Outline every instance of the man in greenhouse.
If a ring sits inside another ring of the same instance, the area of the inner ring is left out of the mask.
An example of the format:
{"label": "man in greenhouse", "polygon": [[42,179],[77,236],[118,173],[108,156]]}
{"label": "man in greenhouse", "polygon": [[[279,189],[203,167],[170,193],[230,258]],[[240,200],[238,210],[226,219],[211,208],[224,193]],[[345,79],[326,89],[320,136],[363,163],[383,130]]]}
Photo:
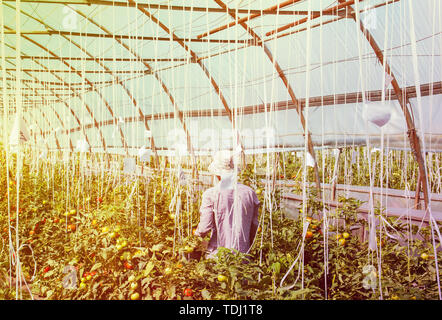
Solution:
{"label": "man in greenhouse", "polygon": [[195,233],[196,236],[205,237],[211,230],[211,237],[207,247],[208,257],[213,257],[216,253],[218,248],[222,247],[237,250],[241,252],[247,253],[251,246],[255,237],[258,226],[258,211],[260,203],[254,190],[249,187],[237,182],[234,164],[234,158],[229,151],[220,151],[215,154],[213,161],[209,166],[209,170],[215,177],[215,186],[206,190],[202,196],[202,201],[200,211],[200,221]]}

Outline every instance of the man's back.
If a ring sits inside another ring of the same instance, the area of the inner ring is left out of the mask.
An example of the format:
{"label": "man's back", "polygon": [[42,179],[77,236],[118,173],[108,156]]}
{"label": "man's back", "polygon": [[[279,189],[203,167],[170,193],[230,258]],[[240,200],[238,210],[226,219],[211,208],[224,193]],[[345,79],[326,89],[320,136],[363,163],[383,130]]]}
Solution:
{"label": "man's back", "polygon": [[203,195],[201,209],[201,220],[197,230],[197,234],[205,234],[212,230],[212,236],[208,248],[209,252],[213,252],[219,247],[224,247],[234,249],[243,252],[247,252],[251,246],[258,224],[258,209],[260,203],[255,192],[249,187],[242,184],[237,184],[236,188],[221,190],[216,187],[211,188],[205,191]]}

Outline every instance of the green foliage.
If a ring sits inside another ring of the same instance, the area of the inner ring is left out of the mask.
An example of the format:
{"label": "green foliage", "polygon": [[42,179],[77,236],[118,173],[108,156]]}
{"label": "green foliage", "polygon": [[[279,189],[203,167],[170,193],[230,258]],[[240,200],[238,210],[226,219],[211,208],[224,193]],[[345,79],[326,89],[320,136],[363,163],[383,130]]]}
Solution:
{"label": "green foliage", "polygon": [[[15,171],[16,159],[11,157],[10,172],[1,170],[0,185],[8,187],[0,195],[0,227],[2,246],[0,257],[0,299],[15,299],[15,288],[7,279],[16,279],[15,268],[10,268],[16,257],[8,251],[7,242],[16,243],[17,210],[18,214],[18,232],[21,248],[19,253],[22,276],[30,286],[33,294],[42,299],[130,299],[137,292],[141,299],[183,299],[185,289],[191,289],[195,299],[380,299],[438,299],[436,276],[430,228],[419,229],[422,240],[410,240],[405,245],[381,232],[377,233],[378,249],[373,253],[354,230],[367,226],[357,219],[357,209],[362,202],[349,198],[338,198],[340,207],[334,210],[324,206],[312,189],[307,198],[305,214],[296,219],[286,218],[279,206],[282,189],[276,186],[273,190],[267,190],[261,180],[263,172],[255,172],[257,164],[249,165],[242,173],[240,180],[256,190],[261,189],[259,199],[263,205],[258,231],[252,248],[247,254],[220,247],[215,258],[206,258],[202,241],[191,233],[198,223],[202,188],[194,182],[181,186],[175,176],[166,178],[159,171],[150,179],[133,180],[104,173],[85,175],[81,170],[79,159],[75,157],[68,163],[40,163],[37,168],[25,160],[20,178],[19,205],[17,209],[17,180],[11,173]],[[281,166],[276,167],[278,177],[295,175],[300,165],[300,159],[287,157],[283,160],[288,162],[285,172]],[[399,234],[403,239],[416,230],[391,218],[386,219],[395,229],[384,226],[392,234]],[[328,213],[328,229],[322,217],[324,208]],[[309,222],[306,238],[302,238],[305,221]],[[366,288],[367,276],[371,277],[372,288]],[[21,298],[28,299],[27,290],[23,288]],[[366,272],[368,265],[376,269],[374,273]],[[6,168],[4,153],[1,159],[2,168]],[[376,209],[377,216],[384,214],[380,208]],[[67,287],[72,278],[73,289]],[[438,251],[438,259],[442,260],[442,254]]]}

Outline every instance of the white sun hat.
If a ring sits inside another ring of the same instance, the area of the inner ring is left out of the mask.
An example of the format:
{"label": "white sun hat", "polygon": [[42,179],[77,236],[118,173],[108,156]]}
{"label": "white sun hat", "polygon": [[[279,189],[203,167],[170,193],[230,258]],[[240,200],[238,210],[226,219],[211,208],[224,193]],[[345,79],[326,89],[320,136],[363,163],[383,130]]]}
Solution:
{"label": "white sun hat", "polygon": [[210,164],[208,168],[209,172],[215,175],[222,176],[232,174],[234,171],[234,161],[233,156],[231,152],[227,150],[222,150],[224,151],[219,151],[214,154],[212,163]]}

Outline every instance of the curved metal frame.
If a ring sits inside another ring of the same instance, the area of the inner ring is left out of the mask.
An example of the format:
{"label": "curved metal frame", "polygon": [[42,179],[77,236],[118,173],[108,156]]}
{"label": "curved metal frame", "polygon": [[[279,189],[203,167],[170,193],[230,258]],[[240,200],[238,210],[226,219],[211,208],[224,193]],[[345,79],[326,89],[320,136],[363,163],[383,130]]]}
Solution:
{"label": "curved metal frame", "polygon": [[[217,83],[203,63],[200,60],[197,54],[192,50],[180,39],[165,25],[144,8],[145,7],[136,6],[139,11],[140,11],[167,33],[171,36],[173,41],[177,42],[185,51],[191,55],[191,61],[196,62],[200,67],[203,71],[209,80],[217,95],[224,107],[227,113],[233,129],[235,132],[237,143],[241,148],[241,153],[243,165],[245,160],[244,147],[241,141],[238,131],[236,130],[236,126],[235,119],[229,106]],[[129,4],[135,4],[133,0],[129,0]]]}
{"label": "curved metal frame", "polygon": [[[35,118],[33,121],[33,122],[37,127],[39,129],[41,137],[42,136],[44,136],[43,132],[41,127],[36,120]],[[29,127],[30,120],[33,118],[26,120],[25,115],[28,113],[23,113],[23,119]],[[24,94],[23,93],[23,97],[28,101],[32,102],[32,100],[30,100],[28,95]],[[45,142],[48,150],[49,148],[49,146],[47,142]],[[59,145],[58,138],[56,141],[57,145]],[[35,139],[35,144],[36,142],[36,137]]]}
{"label": "curved metal frame", "polygon": [[[393,87],[399,102],[403,110],[409,131],[408,132],[411,146],[419,163],[420,172],[425,173],[425,167],[421,166],[422,157],[419,139],[416,134],[415,127],[406,105],[409,103],[408,96],[403,94],[388,64],[385,60],[382,53],[369,32],[364,27],[361,22],[360,28],[367,39],[376,55],[383,66],[385,71],[393,77]],[[136,8],[141,11],[173,37],[173,40],[178,42],[192,57],[192,62],[197,62],[206,74],[224,106],[228,116],[234,128],[235,127],[234,120],[232,113],[217,84],[195,53],[182,41],[177,40],[173,32],[152,15],[145,9],[150,8],[148,4],[141,6],[133,1],[129,0],[128,6]],[[295,96],[284,74],[268,49],[264,44],[265,40],[261,40],[254,32],[254,31],[244,24],[243,27],[253,36],[255,40],[259,39],[258,44],[261,46],[268,57],[277,70],[279,75],[286,86],[293,101],[296,106],[301,119],[301,123],[305,122],[305,118],[303,122],[302,112],[300,112],[302,108]],[[355,1],[346,1],[340,0],[340,5],[328,9],[331,13],[334,9],[338,15],[342,13],[336,11],[343,7],[351,8],[351,4]],[[234,9],[228,9],[222,1],[214,0],[228,13],[235,19],[235,24],[241,24],[241,22],[237,20]],[[62,60],[64,64],[69,67],[81,77],[80,72],[77,71]],[[96,127],[98,128],[97,123],[90,109],[86,106],[94,121]],[[178,115],[184,127],[184,121],[182,117],[182,113],[178,111]],[[22,35],[26,39],[33,42],[41,47],[37,42]],[[352,17],[356,22],[356,20],[353,12],[351,16],[342,16],[344,17]],[[394,0],[384,3],[387,4],[397,2],[398,0]],[[126,91],[133,101],[134,100],[127,88]],[[105,145],[101,130],[99,131],[102,138],[103,145]],[[308,133],[307,140],[311,142],[310,133]],[[147,118],[141,112],[140,116],[145,119]],[[321,16],[324,12],[314,13]],[[167,94],[168,92],[167,87],[163,86]],[[176,107],[172,96],[172,104]],[[65,39],[73,43],[71,39],[67,38]],[[422,181],[426,181],[424,174]],[[424,193],[428,189],[424,186]],[[249,20],[251,16],[249,16],[245,21]],[[88,135],[84,132],[86,139]],[[315,14],[312,18],[318,17]],[[94,4],[100,5],[100,3],[98,2]],[[82,77],[87,81],[88,81],[86,77]],[[253,14],[259,14],[257,11]],[[112,115],[112,110],[110,107],[110,111]],[[279,28],[276,32],[281,31]],[[79,48],[85,52],[80,46]],[[71,88],[74,93],[76,91]],[[57,94],[53,94],[58,98]],[[146,120],[144,125],[147,125]],[[120,81],[119,84],[123,85]],[[310,153],[314,156],[313,152]],[[131,49],[127,47],[129,51]],[[50,51],[46,51],[52,54]],[[95,91],[99,94],[97,90]]]}
{"label": "curved metal frame", "polygon": [[[56,115],[60,122],[63,128],[65,128],[64,122],[61,119],[61,118],[53,106],[49,103],[48,104],[46,100],[43,96],[39,95],[47,104],[52,110]],[[23,72],[35,80],[34,83],[39,83],[40,81],[28,72]],[[16,50],[17,49],[13,46],[5,43],[5,45],[9,47],[14,50]],[[30,88],[38,95],[36,91],[37,89],[27,85],[28,88]],[[41,113],[46,121],[47,121],[50,126],[50,123],[41,110]],[[72,142],[70,138],[70,147],[72,151],[73,149]],[[59,98],[57,94],[50,89],[49,90],[58,98]],[[59,147],[59,142],[57,137],[56,139],[57,147]],[[7,60],[6,61],[11,64],[14,65],[13,63]],[[42,67],[44,67],[43,64]]]}
{"label": "curved metal frame", "polygon": [[230,9],[224,4],[218,4],[221,8],[223,13],[229,13],[232,17],[235,16],[234,21],[216,28],[203,33],[198,35],[196,38],[199,39],[213,34],[232,27],[237,25],[254,19],[265,15],[265,12],[271,11],[272,12],[279,12],[279,9],[291,5],[296,4],[294,3],[299,2],[302,0],[290,0],[283,2],[266,9],[256,12],[242,12],[247,14],[247,16],[237,19],[235,13],[240,13],[238,10],[238,12],[234,9]]}
{"label": "curved metal frame", "polygon": [[[120,84],[124,89],[130,98],[132,102],[143,118],[144,118],[144,115],[130,92],[120,80],[114,75],[112,71],[99,61],[99,59],[95,59],[95,62],[105,69],[109,73],[114,77],[116,83]],[[112,109],[99,91],[95,88],[94,83],[90,82],[85,76],[83,77],[104,102],[107,108],[114,120],[114,123],[118,121],[114,115]],[[61,36],[78,48],[91,58],[95,58],[91,54],[87,52],[84,48],[64,35]],[[122,140],[123,147],[125,148],[126,154],[128,154],[127,142],[121,128],[119,128],[120,135]],[[156,164],[158,165],[158,156],[155,145],[153,137],[151,139],[151,145],[155,155]],[[22,13],[35,20],[43,25],[47,28],[54,30],[54,29],[47,25],[42,21],[33,17],[26,13],[21,10]],[[81,72],[72,67],[68,64],[62,59],[59,60],[62,62],[81,77]],[[103,144],[105,151],[106,149],[104,139],[102,135],[101,130],[99,129]],[[92,113],[90,113],[92,118],[95,120],[96,128],[99,128],[98,124],[94,117]],[[146,122],[144,122],[146,130],[151,130]],[[52,74],[58,79],[64,81],[53,73]],[[56,57],[60,58],[59,56],[55,55]],[[81,94],[75,94],[79,96]]]}
{"label": "curved metal frame", "polygon": [[[80,121],[79,119],[75,113],[68,104],[51,89],[49,89],[54,95],[55,96],[61,100],[66,107],[67,107],[74,117],[79,125],[80,127],[81,125]],[[43,46],[31,39],[25,36],[21,36],[24,38],[28,41],[38,46],[49,53],[56,56],[57,55],[53,53],[47,49]],[[70,88],[70,86],[62,79],[53,74],[54,76],[65,84],[65,86],[72,90],[75,93],[74,89]],[[88,144],[90,145],[90,143],[87,135],[85,131],[83,131],[83,133],[86,139]],[[46,70],[50,71],[47,67],[41,64],[36,62],[38,64],[44,68]],[[12,45],[7,45],[9,46],[14,49],[15,49]],[[61,118],[59,117],[58,117],[61,122],[62,122]],[[9,29],[5,24],[5,28]],[[90,116],[96,121],[92,115]],[[63,127],[65,127],[64,125],[63,123]],[[101,134],[101,129],[100,132]]]}
{"label": "curved metal frame", "polygon": [[[424,195],[425,208],[428,209],[429,203],[429,194],[427,180],[427,176],[424,159],[422,152],[420,141],[417,135],[413,118],[412,118],[408,109],[408,105],[411,105],[407,95],[403,95],[402,91],[394,74],[382,51],[368,29],[366,29],[362,21],[360,19],[359,26],[361,31],[370,45],[376,56],[379,62],[383,67],[384,72],[388,74],[392,77],[392,86],[404,115],[408,131],[407,132],[411,148],[418,164],[419,168],[419,175]],[[352,7],[350,5],[349,8],[352,12],[347,14],[357,23],[357,18]],[[417,183],[419,186],[419,179]],[[342,3],[342,0],[338,1]]]}
{"label": "curved metal frame", "polygon": [[[41,128],[38,124],[38,122],[34,119],[33,123],[36,124],[40,132],[40,136],[45,137]],[[55,141],[58,149],[60,146],[58,138],[55,135]],[[27,113],[23,113],[23,117],[24,119],[27,114],[32,120],[32,116]],[[49,145],[47,141],[45,141],[46,146],[48,150],[50,149]],[[28,95],[23,94],[23,98],[24,96],[26,99],[30,99],[26,96]],[[35,144],[37,143],[36,136],[35,138]],[[32,110],[36,110],[38,108],[32,108]],[[43,114],[40,109],[37,110],[39,110],[41,114]],[[47,121],[48,121],[46,118],[44,119]],[[28,125],[29,127],[29,122]]]}
{"label": "curved metal frame", "polygon": [[[107,109],[110,113],[115,122],[117,121],[113,113],[112,109],[106,100],[102,95],[84,75],[84,78],[88,84],[92,87],[97,94],[103,101]],[[82,101],[95,123],[98,130],[99,130],[104,150],[106,153],[106,144],[101,130],[98,126],[98,123],[88,105],[83,101]],[[46,24],[42,21],[30,15],[22,10],[20,10],[21,13],[34,20],[38,22],[48,29],[55,30]],[[127,143],[124,135],[120,127],[119,129],[120,135],[122,142],[123,147],[128,155]],[[65,36],[63,36],[66,40],[73,44],[82,51],[89,56],[92,57],[88,52],[79,45],[70,39]],[[64,61],[61,61],[78,75],[81,77],[80,73]],[[59,80],[66,84],[67,83],[60,78],[54,73],[49,70],[49,72],[55,76]],[[47,52],[57,57],[59,56],[53,54],[53,53],[46,49]],[[90,145],[88,138],[85,132],[84,133],[89,145]],[[6,4],[9,8],[14,9],[14,7]],[[71,89],[74,93],[75,93],[75,90]],[[40,63],[37,64],[41,65]],[[48,70],[47,68],[44,69]],[[80,96],[80,94],[77,95]]]}
{"label": "curved metal frame", "polygon": [[[34,118],[33,122],[36,126],[40,132],[40,135],[44,137],[43,132],[41,127],[35,119]],[[29,127],[29,125],[30,121],[27,120],[25,116],[26,114],[24,113],[22,117],[24,122],[25,122],[28,127]],[[23,96],[26,100],[31,101],[27,95],[23,94]],[[45,142],[47,148],[49,151],[49,146],[47,142]],[[36,137],[34,137],[35,142],[36,144]],[[56,140],[57,145],[58,144],[58,140]],[[33,118],[29,119],[30,120]]]}
{"label": "curved metal frame", "polygon": [[[54,56],[58,56],[53,52],[42,45],[36,41],[30,38],[25,35],[21,35],[22,38],[32,43],[51,55]],[[95,118],[88,105],[83,101],[82,102],[86,109],[95,123],[98,123]],[[70,89],[75,93],[75,90],[68,85],[64,80],[57,75],[53,73],[51,73],[53,76],[62,82]],[[106,146],[104,138],[101,129],[98,129],[100,134],[102,145],[106,153]],[[74,117],[80,125],[81,125],[79,120],[74,111],[70,107],[66,102],[65,104],[71,112]],[[74,72],[81,77],[81,73],[77,72],[77,70],[64,61],[62,62]],[[85,137],[90,147],[91,145],[89,139],[85,131],[82,131]],[[88,84],[92,86],[89,81],[85,76],[84,78]],[[5,5],[10,8],[16,10],[13,6]],[[20,13],[28,15],[22,10],[20,10]],[[49,69],[39,63],[43,67],[48,71]],[[5,28],[10,29],[6,26],[5,24]]]}
{"label": "curved metal frame", "polygon": [[[168,88],[156,72],[154,72],[150,65],[146,61],[142,61],[139,55],[119,38],[115,38],[116,43],[117,42],[124,48],[129,52],[138,60],[140,60],[147,69],[149,73],[154,75],[155,79],[158,81],[171,102],[173,106],[175,111],[178,115],[180,121],[183,127],[187,140],[187,147],[194,161],[196,161],[194,151],[192,146],[189,132],[183,118],[182,119],[181,113],[178,107],[175,102],[175,100]],[[74,11],[98,27],[102,30],[109,35],[113,34],[103,26],[97,23],[97,22],[80,11],[70,7],[70,9]],[[127,90],[125,86],[121,82],[120,84]],[[142,114],[143,118],[146,117]],[[152,136],[152,142],[153,140],[153,134]]]}
{"label": "curved metal frame", "polygon": [[[254,39],[263,49],[266,55],[278,73],[278,75],[283,82],[293,102],[297,108],[296,108],[300,121],[305,133],[307,133],[307,138],[308,150],[313,158],[315,163],[314,168],[316,184],[317,185],[318,197],[321,193],[321,187],[319,173],[313,145],[310,132],[306,130],[306,122],[304,116],[302,112],[302,107],[297,98],[288,80],[279,64],[273,56],[271,52],[268,48],[262,41],[260,37],[251,28],[241,21],[242,22],[238,22]],[[230,11],[223,1],[219,0],[214,0],[219,6],[228,11],[230,16],[236,21],[237,21],[236,15]],[[297,1],[290,1],[286,4],[292,4]]]}
{"label": "curved metal frame", "polygon": [[[53,94],[53,95],[60,99],[63,104],[70,110],[74,117],[77,121],[78,124],[81,128],[81,124],[78,118],[75,113],[64,100],[60,98],[58,94],[51,89],[47,89],[50,90]],[[53,106],[49,103],[48,102],[48,106],[50,106],[53,111],[63,127],[64,128],[66,128],[60,116]],[[27,73],[28,75],[34,79],[36,83],[40,83],[38,82],[40,81],[30,74]],[[71,138],[69,138],[70,142],[70,147],[71,151],[73,151],[73,147]],[[46,69],[47,68],[43,65],[39,63],[37,64],[41,65],[44,68]],[[83,133],[85,136],[87,140],[88,138],[84,131]]]}

